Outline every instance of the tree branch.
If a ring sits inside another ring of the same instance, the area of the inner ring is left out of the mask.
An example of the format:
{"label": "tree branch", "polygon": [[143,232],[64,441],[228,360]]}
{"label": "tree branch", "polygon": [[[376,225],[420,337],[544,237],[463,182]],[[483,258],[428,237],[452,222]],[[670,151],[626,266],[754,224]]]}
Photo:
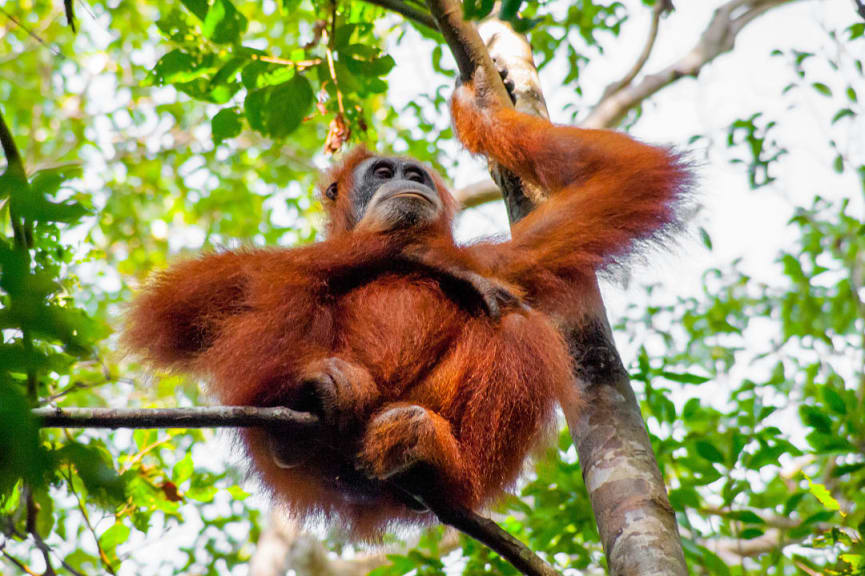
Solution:
{"label": "tree branch", "polygon": [[[575,445],[611,574],[658,574],[686,576],[688,572],[684,559],[674,512],[668,500],[663,480],[658,469],[637,401],[615,346],[599,289],[596,284],[586,296],[583,316],[558,319],[575,363],[575,382],[562,404]],[[487,66],[488,59],[478,46],[477,35],[470,24],[462,22],[454,2],[431,2],[431,11],[457,60],[466,64],[460,73],[465,77],[472,77],[471,64]],[[494,170],[494,179],[503,187],[512,225],[534,208],[534,202],[508,203],[509,189],[522,190],[518,178],[496,178]],[[510,29],[499,30],[495,44],[515,43],[518,36]],[[496,57],[510,71],[512,53],[508,51]],[[530,90],[517,90],[517,108],[521,109],[520,94],[541,90],[537,87]]]}
{"label": "tree branch", "polygon": [[609,85],[604,91],[602,98],[607,98],[631,83],[643,68],[648,60],[656,41],[658,35],[660,20],[663,14],[667,13],[672,10],[672,3],[668,0],[657,0],[653,8],[649,31],[646,42],[641,53],[629,71],[620,80]]}
{"label": "tree branch", "polygon": [[425,13],[418,9],[399,0],[363,0],[368,3],[379,6],[400,14],[404,17],[416,23],[424,26],[434,31],[437,31],[436,21],[429,14]]}
{"label": "tree branch", "polygon": [[460,209],[472,208],[502,198],[502,190],[490,179],[485,179],[455,190],[453,192],[454,199],[458,202]]}
{"label": "tree branch", "polygon": [[657,73],[646,76],[636,84],[630,83],[605,94],[581,125],[590,128],[614,127],[620,123],[627,113],[646,99],[680,78],[687,76],[696,77],[702,68],[720,55],[733,49],[736,37],[745,25],[772,8],[794,1],[792,0],[731,0],[718,8],[695,46],[685,55],[677,61]]}
{"label": "tree branch", "polygon": [[12,172],[17,172],[21,175],[25,174],[20,153],[16,145],[9,129],[3,117],[2,112],[0,112],[0,143],[7,161],[7,171]]}
{"label": "tree branch", "polygon": [[[170,428],[243,427],[287,425],[309,428],[319,425],[319,419],[314,415],[281,407],[264,408],[247,406],[219,406],[209,407],[162,409],[61,408],[52,407],[33,409],[32,414],[38,419],[40,427],[89,428]],[[441,521],[461,531],[488,546],[528,576],[553,576],[559,574],[521,542],[505,531],[493,521],[482,517],[470,510],[447,502],[433,489],[419,488],[415,484],[394,482],[397,487],[421,500]]]}
{"label": "tree branch", "polygon": [[[655,12],[646,45],[637,61],[623,78],[611,84],[605,89],[601,98],[580,126],[588,128],[611,128],[617,126],[628,112],[659,91],[685,76],[696,76],[703,67],[720,55],[732,49],[735,37],[747,24],[766,12],[795,0],[732,0],[717,9],[697,44],[684,56],[671,65],[656,73],[645,77],[637,84],[632,83],[643,67],[653,47],[657,31],[654,23],[659,15]],[[462,207],[473,207],[498,198],[489,191],[491,184],[477,184],[465,189],[460,195]],[[658,0],[656,8],[666,1]]]}
{"label": "tree branch", "polygon": [[523,543],[507,532],[492,520],[483,517],[466,508],[451,505],[441,500],[441,495],[437,493],[426,494],[418,494],[419,499],[443,522],[455,528],[484,544],[504,558],[526,576],[562,576]]}
{"label": "tree branch", "polygon": [[303,412],[299,412],[283,407],[266,408],[239,406],[219,406],[217,407],[203,407],[164,409],[63,408],[46,407],[32,410],[32,414],[40,420],[39,426],[49,428],[167,428],[246,427],[280,425],[291,425],[307,427],[317,425],[319,420],[313,415]]}

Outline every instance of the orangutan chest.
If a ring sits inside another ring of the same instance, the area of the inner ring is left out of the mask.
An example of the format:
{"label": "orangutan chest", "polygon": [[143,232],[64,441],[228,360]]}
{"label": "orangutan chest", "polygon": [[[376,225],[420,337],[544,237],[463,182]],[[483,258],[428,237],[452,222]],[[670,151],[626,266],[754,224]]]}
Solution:
{"label": "orangutan chest", "polygon": [[353,290],[342,299],[340,340],[343,346],[351,350],[352,355],[373,371],[376,377],[386,381],[414,379],[427,367],[437,359],[470,318],[466,312],[445,296],[437,282],[420,277],[404,276],[383,277]]}

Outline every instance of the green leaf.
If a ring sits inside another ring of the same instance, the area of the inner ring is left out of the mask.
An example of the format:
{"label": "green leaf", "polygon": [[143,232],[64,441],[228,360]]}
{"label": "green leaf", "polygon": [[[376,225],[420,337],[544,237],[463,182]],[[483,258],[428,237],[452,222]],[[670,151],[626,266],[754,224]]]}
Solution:
{"label": "green leaf", "polygon": [[246,492],[241,486],[233,485],[229,487],[228,486],[227,490],[234,500],[238,500],[239,501],[244,500],[250,496],[250,493]]}
{"label": "green leaf", "polygon": [[669,380],[681,383],[690,384],[701,384],[707,382],[712,379],[710,377],[702,376],[696,374],[686,373],[677,373],[666,371],[662,371],[660,375]]}
{"label": "green leaf", "polygon": [[781,446],[763,446],[751,456],[746,458],[746,464],[749,469],[758,470],[767,465],[778,465],[780,456],[787,451]]}
{"label": "green leaf", "polygon": [[724,463],[724,456],[712,443],[706,440],[699,440],[695,442],[696,452],[702,457],[707,460],[714,463]]}
{"label": "green leaf", "polygon": [[695,489],[691,487],[675,489],[670,491],[669,496],[670,502],[674,509],[678,511],[684,511],[689,508],[692,509],[698,509],[700,506],[700,499],[699,495]]}
{"label": "green leaf", "polygon": [[386,55],[362,63],[366,75],[379,77],[388,74],[394,67],[396,63],[392,56]]}
{"label": "green leaf", "polygon": [[32,485],[40,485],[51,462],[40,441],[38,429],[30,414],[30,407],[21,390],[9,380],[5,380],[5,370],[0,370],[0,506],[12,496],[14,487],[22,479]]}
{"label": "green leaf", "polygon": [[205,66],[195,57],[176,48],[163,56],[149,73],[147,81],[149,84],[164,85],[188,82],[200,77],[208,72],[209,67]]}
{"label": "green leaf", "polygon": [[800,415],[803,421],[806,425],[815,429],[816,430],[825,434],[830,434],[832,429],[832,422],[831,418],[816,407],[803,405],[799,409]]}
{"label": "green leaf", "polygon": [[762,536],[765,532],[765,530],[759,528],[751,527],[747,527],[740,533],[740,537],[745,540],[750,540]]}
{"label": "green leaf", "polygon": [[832,96],[832,92],[830,88],[826,84],[819,82],[813,82],[812,87],[819,93],[825,96],[830,97]]}
{"label": "green leaf", "polygon": [[198,19],[203,21],[207,15],[208,9],[208,4],[207,0],[181,0],[182,4],[194,14]]}
{"label": "green leaf", "polygon": [[235,108],[226,108],[221,110],[212,118],[211,123],[212,134],[215,144],[219,144],[225,140],[231,138],[238,136],[242,130],[242,116],[240,111]]}
{"label": "green leaf", "polygon": [[686,403],[682,411],[682,418],[687,421],[691,421],[699,412],[701,407],[700,402],[698,398],[690,398]]}
{"label": "green leaf", "polygon": [[510,21],[514,19],[518,13],[523,0],[503,0],[501,6],[499,17],[503,20]]}
{"label": "green leaf", "polygon": [[302,75],[295,75],[292,79],[279,85],[251,92],[247,97],[244,104],[245,113],[250,126],[263,133],[277,138],[286,136],[297,128],[312,106],[314,98],[312,90],[307,80]]}
{"label": "green leaf", "polygon": [[190,454],[188,452],[184,457],[184,458],[177,462],[173,468],[172,473],[172,481],[179,486],[181,484],[192,477],[194,469],[194,465]]}
{"label": "green leaf", "polygon": [[120,523],[115,523],[102,534],[99,539],[101,546],[107,554],[114,555],[117,546],[124,543],[128,540],[131,530],[127,525]]}
{"label": "green leaf", "polygon": [[215,486],[209,485],[211,486],[196,487],[192,487],[186,492],[186,496],[194,500],[204,503],[211,502],[218,492],[218,488]]}
{"label": "green leaf", "polygon": [[852,117],[856,115],[853,110],[849,108],[843,108],[838,111],[832,118],[831,123],[834,124],[846,117]]}
{"label": "green leaf", "polygon": [[809,491],[827,510],[839,512],[843,517],[845,514],[841,510],[839,502],[834,498],[829,490],[822,484],[814,482],[808,476],[803,473],[808,482],[809,487]]}
{"label": "green leaf", "polygon": [[97,444],[85,445],[74,442],[64,446],[56,451],[57,458],[74,466],[77,473],[89,493],[98,501],[107,507],[111,507],[121,504],[125,501],[125,482],[117,473],[112,465],[110,454]]}
{"label": "green leaf", "polygon": [[840,415],[845,415],[847,412],[847,405],[839,392],[830,386],[823,386],[821,390],[823,399],[827,406],[834,412]]}
{"label": "green leaf", "polygon": [[728,518],[748,524],[752,524],[765,525],[766,522],[751,510],[740,510],[738,511],[732,511],[727,514]]}
{"label": "green leaf", "polygon": [[81,164],[68,164],[46,169],[40,170],[34,173],[30,179],[30,184],[32,189],[35,194],[43,196],[53,196],[59,191],[63,183],[68,180],[81,177],[82,173]]}
{"label": "green leaf", "polygon": [[248,20],[234,6],[229,0],[215,0],[209,9],[203,22],[202,29],[204,35],[212,41],[219,44],[234,43],[239,42],[241,35],[247,30]]}
{"label": "green leaf", "polygon": [[34,501],[39,511],[37,518],[36,528],[38,533],[44,537],[49,536],[55,525],[55,508],[53,499],[47,490],[40,488],[33,492]]}
{"label": "green leaf", "polygon": [[79,203],[72,201],[59,203],[50,201],[43,196],[34,194],[15,196],[13,205],[20,215],[33,221],[44,222],[76,223],[84,216],[88,214],[89,210]]}
{"label": "green leaf", "polygon": [[709,248],[710,252],[713,248],[713,245],[711,237],[704,227],[700,226],[699,229],[701,240],[708,250]]}

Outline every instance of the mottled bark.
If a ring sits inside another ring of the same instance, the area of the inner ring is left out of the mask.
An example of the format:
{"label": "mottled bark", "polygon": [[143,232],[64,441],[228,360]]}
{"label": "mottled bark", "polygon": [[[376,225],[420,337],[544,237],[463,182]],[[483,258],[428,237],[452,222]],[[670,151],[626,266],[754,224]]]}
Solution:
{"label": "mottled bark", "polygon": [[[576,368],[573,395],[563,400],[563,409],[578,452],[581,466],[611,574],[624,576],[639,575],[688,575],[675,517],[664,486],[629,378],[616,349],[599,289],[595,283],[593,296],[594,306],[584,317],[563,319],[563,327]],[[546,110],[536,73],[525,72],[527,63],[532,69],[530,48],[525,40],[506,26],[496,25],[488,40],[490,55],[507,68],[516,85],[517,109],[546,117]],[[526,191],[519,179],[495,166],[491,166],[491,176],[501,186],[512,224],[528,214],[546,191]],[[446,21],[439,20],[439,27],[460,26],[459,33],[443,33],[452,50],[451,38],[470,38],[469,48],[478,45],[471,33],[472,26],[454,20],[452,11],[439,7],[452,17]],[[479,55],[474,53],[460,60],[488,66]],[[510,72],[512,66],[522,70],[518,78]],[[529,103],[520,102],[525,97],[532,99]],[[430,9],[435,18],[438,10]],[[465,45],[455,49],[466,51]]]}

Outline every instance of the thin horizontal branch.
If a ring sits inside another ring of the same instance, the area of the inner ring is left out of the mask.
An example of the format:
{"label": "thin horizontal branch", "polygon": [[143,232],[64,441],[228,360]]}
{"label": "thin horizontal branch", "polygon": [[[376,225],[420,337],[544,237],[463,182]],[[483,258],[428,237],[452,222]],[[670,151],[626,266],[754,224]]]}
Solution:
{"label": "thin horizontal branch", "polygon": [[376,5],[400,14],[406,18],[437,32],[438,29],[435,21],[431,15],[420,10],[399,0],[365,0],[367,3]]}
{"label": "thin horizontal branch", "polygon": [[496,200],[502,199],[502,191],[492,179],[486,179],[474,183],[453,191],[454,198],[456,199],[461,209],[471,208]]}
{"label": "thin horizontal branch", "polygon": [[245,427],[281,425],[308,426],[318,425],[318,417],[304,412],[299,412],[283,407],[217,406],[219,407],[206,407],[159,409],[67,408],[55,408],[51,407],[35,409],[31,413],[39,418],[40,427],[63,428],[166,428]]}
{"label": "thin horizontal branch", "polygon": [[[61,408],[49,407],[34,409],[32,413],[43,428],[163,428],[246,427],[284,425],[300,427],[310,427],[319,425],[319,419],[314,415],[281,407],[220,406],[164,409]],[[396,484],[403,490],[423,501],[442,523],[447,524],[482,542],[500,554],[525,574],[532,576],[551,576],[557,574],[554,570],[524,544],[509,534],[494,522],[479,515],[469,509],[452,505],[434,491],[419,493],[416,486]]]}

